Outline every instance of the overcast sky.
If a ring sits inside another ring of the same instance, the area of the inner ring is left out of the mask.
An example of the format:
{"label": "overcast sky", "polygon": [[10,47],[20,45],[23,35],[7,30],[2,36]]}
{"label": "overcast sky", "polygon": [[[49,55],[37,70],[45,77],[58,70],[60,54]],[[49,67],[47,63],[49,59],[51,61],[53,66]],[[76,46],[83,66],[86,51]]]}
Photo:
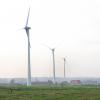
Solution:
{"label": "overcast sky", "polygon": [[29,20],[29,25],[31,28],[30,32],[31,50],[31,63],[32,75],[33,77],[40,76],[48,76],[46,77],[52,76],[52,52],[47,48],[43,45],[43,44],[47,45],[52,48],[56,47],[55,53],[56,67],[56,76],[63,77],[63,62],[62,58],[66,56],[67,56],[66,73],[66,77],[100,77],[100,0],[1,0],[0,3],[0,77],[27,77],[27,36],[24,30],[22,28],[25,26],[29,5],[31,8]]}

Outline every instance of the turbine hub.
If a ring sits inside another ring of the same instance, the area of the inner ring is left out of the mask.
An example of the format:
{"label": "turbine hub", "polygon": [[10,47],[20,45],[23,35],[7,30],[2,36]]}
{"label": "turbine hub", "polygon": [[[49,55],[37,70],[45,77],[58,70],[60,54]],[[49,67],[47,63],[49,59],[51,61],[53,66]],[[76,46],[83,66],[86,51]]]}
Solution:
{"label": "turbine hub", "polygon": [[25,28],[24,28],[26,31],[30,29],[31,29],[31,27],[25,26]]}

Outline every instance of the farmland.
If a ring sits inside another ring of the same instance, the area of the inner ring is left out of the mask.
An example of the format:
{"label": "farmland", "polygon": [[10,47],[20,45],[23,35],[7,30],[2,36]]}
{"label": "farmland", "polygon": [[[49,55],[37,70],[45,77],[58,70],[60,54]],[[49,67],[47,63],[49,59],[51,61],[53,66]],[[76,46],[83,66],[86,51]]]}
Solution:
{"label": "farmland", "polygon": [[0,100],[100,100],[100,88],[95,86],[62,86],[64,87],[60,86],[33,86],[29,87],[23,86],[0,86]]}

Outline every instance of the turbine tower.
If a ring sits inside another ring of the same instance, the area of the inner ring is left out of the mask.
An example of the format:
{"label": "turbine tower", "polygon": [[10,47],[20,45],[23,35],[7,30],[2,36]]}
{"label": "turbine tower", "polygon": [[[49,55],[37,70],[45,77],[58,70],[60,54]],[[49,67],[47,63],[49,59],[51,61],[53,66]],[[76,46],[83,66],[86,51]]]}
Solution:
{"label": "turbine tower", "polygon": [[29,17],[30,13],[30,7],[28,13],[28,14],[25,27],[24,28],[26,32],[28,40],[28,70],[27,68],[28,72],[27,81],[27,86],[31,86],[31,72],[30,59],[30,37],[29,30],[32,28],[28,26]]}
{"label": "turbine tower", "polygon": [[45,45],[44,46],[48,48],[52,51],[53,63],[53,82],[55,85],[56,81],[55,70],[55,48],[50,48],[49,46]]}
{"label": "turbine tower", "polygon": [[66,58],[67,56],[63,58],[64,62],[64,78],[66,78]]}
{"label": "turbine tower", "polygon": [[55,79],[55,48],[52,48],[54,49],[50,49],[52,50],[53,62],[53,82],[55,85],[56,80]]}

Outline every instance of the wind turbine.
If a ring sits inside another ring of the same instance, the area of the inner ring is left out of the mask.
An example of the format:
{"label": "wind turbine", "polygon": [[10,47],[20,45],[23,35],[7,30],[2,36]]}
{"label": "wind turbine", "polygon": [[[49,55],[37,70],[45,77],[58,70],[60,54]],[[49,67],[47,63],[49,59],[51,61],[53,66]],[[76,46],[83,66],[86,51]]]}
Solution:
{"label": "wind turbine", "polygon": [[67,56],[63,58],[64,62],[64,78],[66,78],[66,58]]}
{"label": "wind turbine", "polygon": [[50,48],[48,49],[52,51],[53,63],[53,83],[55,84],[56,83],[55,72],[55,48],[52,48],[48,47],[50,46],[44,45],[45,47]]}
{"label": "wind turbine", "polygon": [[24,28],[26,32],[28,40],[28,71],[27,82],[27,86],[31,86],[31,72],[30,59],[30,37],[29,30],[32,28],[28,26],[29,19],[30,11],[30,7],[29,9],[28,14],[25,27]]}

